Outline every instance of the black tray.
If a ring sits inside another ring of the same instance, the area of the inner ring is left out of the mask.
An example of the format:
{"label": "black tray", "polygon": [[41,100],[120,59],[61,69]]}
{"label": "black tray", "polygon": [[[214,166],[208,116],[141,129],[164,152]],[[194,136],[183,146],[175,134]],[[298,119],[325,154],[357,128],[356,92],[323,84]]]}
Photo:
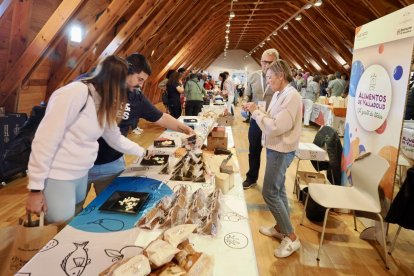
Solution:
{"label": "black tray", "polygon": [[[158,140],[154,140],[154,147],[160,148],[164,148],[175,147],[176,145],[175,146],[175,141],[171,139],[156,139]],[[169,141],[171,142],[172,143],[167,145],[162,143],[164,143],[168,141]]]}
{"label": "black tray", "polygon": [[[98,210],[116,212],[128,214],[137,214],[143,206],[146,201],[147,201],[149,197],[149,193],[140,192],[122,191],[115,191],[105,202]],[[127,210],[125,209],[125,205],[122,205],[118,202],[129,197],[139,198],[137,202],[136,200],[137,205],[136,205],[131,209]]]}
{"label": "black tray", "polygon": [[[146,166],[160,166],[166,164],[168,161],[169,155],[155,155],[153,156],[152,156],[148,159],[144,158],[141,162],[141,165]],[[157,160],[157,158],[162,158],[162,160]]]}
{"label": "black tray", "polygon": [[198,119],[192,118],[187,118],[183,120],[185,123],[197,123],[198,121]]}

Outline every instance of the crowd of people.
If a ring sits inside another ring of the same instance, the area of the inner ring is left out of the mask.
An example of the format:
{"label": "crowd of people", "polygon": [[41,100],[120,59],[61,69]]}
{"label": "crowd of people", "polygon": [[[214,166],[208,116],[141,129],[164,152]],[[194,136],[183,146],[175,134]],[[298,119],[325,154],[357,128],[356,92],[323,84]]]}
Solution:
{"label": "crowd of people", "polygon": [[262,148],[266,148],[266,164],[262,195],[275,220],[275,225],[260,227],[260,233],[283,240],[274,255],[281,258],[289,256],[301,247],[300,241],[291,223],[285,185],[286,172],[292,161],[299,142],[302,124],[302,94],[306,108],[306,102],[313,103],[320,95],[346,96],[347,81],[340,73],[327,77],[291,69],[286,61],[280,59],[277,49],[267,49],[261,56],[261,69],[251,74],[245,87],[235,85],[228,72],[219,73],[219,86],[209,74],[201,72],[188,72],[183,68],[168,71],[165,79],[159,85],[162,92],[162,99],[168,112],[164,113],[157,109],[144,95],[141,90],[146,80],[151,74],[151,67],[146,58],[138,53],[128,56],[125,60],[115,56],[110,56],[103,60],[93,72],[83,75],[75,81],[55,91],[50,98],[44,118],[40,124],[33,142],[29,165],[29,194],[25,210],[38,214],[44,210],[48,222],[67,221],[81,210],[86,196],[93,183],[97,196],[125,169],[124,152],[143,158],[149,154],[146,150],[126,137],[129,131],[137,127],[140,117],[157,125],[190,135],[194,133],[191,128],[177,120],[185,111],[185,115],[194,116],[198,115],[210,92],[226,99],[228,113],[234,114],[234,105],[240,95],[243,101],[242,109],[249,124],[248,136],[249,144],[249,168],[243,183],[244,190],[253,187],[258,182]]}

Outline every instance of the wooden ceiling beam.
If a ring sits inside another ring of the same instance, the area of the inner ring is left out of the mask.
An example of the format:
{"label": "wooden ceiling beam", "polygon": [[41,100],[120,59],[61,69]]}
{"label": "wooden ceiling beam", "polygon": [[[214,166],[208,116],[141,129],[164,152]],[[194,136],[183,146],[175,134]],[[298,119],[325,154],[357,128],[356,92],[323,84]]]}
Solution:
{"label": "wooden ceiling beam", "polygon": [[3,0],[0,5],[0,21],[3,17],[3,16],[9,8],[13,7],[14,2],[17,2],[17,0]]}
{"label": "wooden ceiling beam", "polygon": [[135,52],[140,52],[143,47],[145,47],[145,43],[147,39],[153,36],[161,26],[165,20],[170,17],[179,6],[182,0],[168,0],[162,8],[149,23],[145,27],[139,34],[136,34],[136,37],[132,41],[132,42],[128,47],[126,51],[124,51],[124,55],[129,55]]}
{"label": "wooden ceiling beam", "polygon": [[13,11],[12,22],[9,43],[8,55],[7,59],[6,74],[9,70],[17,61],[26,48],[28,41],[28,33],[30,30],[31,15],[33,0],[23,0],[15,3]]}
{"label": "wooden ceiling beam", "polygon": [[162,0],[148,0],[143,3],[135,12],[127,22],[116,35],[114,38],[107,46],[99,56],[97,61],[101,60],[107,56],[118,53],[126,43],[148,17],[152,11],[158,7]]}
{"label": "wooden ceiling beam", "polygon": [[[174,56],[178,52],[185,46],[189,39],[194,40],[203,33],[197,32],[195,36],[193,31],[199,29],[199,25],[191,23],[190,26],[193,26],[188,30],[183,29],[185,28],[180,28],[171,41],[167,44],[163,44],[164,48],[161,48],[157,56],[159,57],[155,61],[160,69],[161,71],[163,67],[167,65],[167,64]],[[217,26],[223,23],[217,22],[212,25]],[[158,81],[157,77],[155,81]],[[193,36],[190,38],[188,37]]]}
{"label": "wooden ceiling beam", "polygon": [[[340,39],[335,37],[331,34],[326,31],[325,26],[323,26],[318,22],[316,18],[312,16],[308,13],[306,13],[302,20],[303,24],[308,24],[309,27],[314,30],[313,32],[314,34],[319,33],[318,37],[324,41],[329,41],[328,43],[324,43],[326,47],[330,48],[334,47],[338,53],[348,64],[350,64],[352,60],[352,55],[351,51],[342,44]],[[332,55],[333,55],[331,51],[330,51]]]}
{"label": "wooden ceiling beam", "polygon": [[288,32],[281,32],[280,36],[285,36],[287,37],[289,41],[291,41],[293,45],[296,45],[296,49],[304,55],[306,54],[308,59],[312,62],[312,61],[317,63],[320,67],[322,71],[329,72],[330,68],[323,63],[322,60],[317,60],[317,57],[319,57],[318,53],[317,53],[312,50],[312,46],[308,44],[307,40],[305,39],[300,42],[297,38],[298,35],[294,29],[291,25],[292,29]]}
{"label": "wooden ceiling beam", "polygon": [[348,13],[343,9],[343,3],[342,1],[328,0],[327,0],[325,4],[327,4],[338,12],[351,28],[354,30],[354,29],[359,26],[350,18]]}
{"label": "wooden ceiling beam", "polygon": [[63,0],[36,36],[17,61],[1,81],[0,86],[0,105],[5,102],[7,98],[14,89],[19,86],[22,81],[31,71],[39,61],[52,42],[63,28],[71,17],[85,1],[83,0]]}
{"label": "wooden ceiling beam", "polygon": [[[154,50],[157,55],[153,54],[156,56],[160,53],[162,49],[164,49],[166,45],[172,44],[175,37],[176,39],[178,35],[184,31],[180,24],[182,20],[185,20],[186,16],[192,11],[193,5],[184,5],[183,10],[178,10],[174,15],[178,13],[178,17],[174,16],[170,16],[170,18],[166,21],[165,21],[163,25],[158,31],[159,34],[162,34],[162,37],[158,39],[154,38],[149,42],[147,42],[146,48],[152,52]],[[150,55],[151,60],[154,60],[153,55]]]}
{"label": "wooden ceiling beam", "polygon": [[369,0],[361,0],[362,4],[366,6],[377,18],[379,18],[387,14],[387,12],[381,7],[379,1],[374,1],[376,2]]}
{"label": "wooden ceiling beam", "polygon": [[[304,65],[305,64],[305,60],[310,59],[309,57],[305,55],[305,52],[303,52],[303,47],[300,45],[295,45],[295,43],[291,41],[290,36],[289,38],[288,32],[285,33],[277,35],[282,38],[283,43],[279,43],[279,47],[283,44],[284,47],[285,45],[285,50],[288,49],[292,49],[291,51],[292,55],[296,57],[296,59],[302,61]],[[315,72],[319,72],[319,71],[324,68],[318,69],[314,64],[310,63]],[[314,61],[313,58],[310,60]]]}
{"label": "wooden ceiling beam", "polygon": [[[170,33],[179,37],[184,40],[189,36],[194,34],[194,32],[197,32],[196,26],[200,23],[200,18],[203,18],[203,11],[210,5],[206,0],[201,2],[196,2],[195,1],[196,5],[192,12],[192,20],[186,20],[180,24],[176,26],[177,28],[175,33]],[[156,47],[150,47],[146,46],[141,50],[145,56],[149,56],[152,51],[157,49],[158,46],[161,50],[160,43],[163,38],[154,36],[150,42],[156,43]],[[165,41],[164,46],[168,45],[168,41]],[[163,33],[157,32],[161,35]],[[173,42],[171,38],[170,43]]]}
{"label": "wooden ceiling beam", "polygon": [[72,72],[73,72],[81,66],[85,60],[98,44],[101,39],[108,33],[133,3],[135,0],[113,0],[104,11],[97,21],[93,25],[82,42],[66,57],[64,62],[60,69],[51,76],[47,89],[47,95],[49,95],[59,87],[59,86],[68,82]]}

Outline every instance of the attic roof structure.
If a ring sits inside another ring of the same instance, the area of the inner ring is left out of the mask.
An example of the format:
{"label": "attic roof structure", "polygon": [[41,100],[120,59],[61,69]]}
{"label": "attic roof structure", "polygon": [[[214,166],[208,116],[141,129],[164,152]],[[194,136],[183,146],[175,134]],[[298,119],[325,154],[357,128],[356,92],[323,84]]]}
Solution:
{"label": "attic roof structure", "polygon": [[[180,0],[2,0],[0,6],[0,104],[10,111],[29,112],[31,106],[47,99],[54,90],[95,66],[99,60],[108,55],[116,54],[124,57],[137,51],[146,56],[152,65],[153,72],[145,85],[144,92],[153,103],[159,102],[160,96],[158,85],[168,70],[183,67],[187,69],[205,69],[227,49],[242,49],[259,63],[263,50],[274,46],[279,52],[281,57],[289,62],[291,66],[312,72],[329,73],[336,71],[349,72],[351,63],[355,28],[411,4],[414,0],[291,0],[206,0],[202,1]],[[77,25],[82,33],[80,43],[70,40],[70,30]],[[226,34],[228,34],[228,45],[226,48]]]}

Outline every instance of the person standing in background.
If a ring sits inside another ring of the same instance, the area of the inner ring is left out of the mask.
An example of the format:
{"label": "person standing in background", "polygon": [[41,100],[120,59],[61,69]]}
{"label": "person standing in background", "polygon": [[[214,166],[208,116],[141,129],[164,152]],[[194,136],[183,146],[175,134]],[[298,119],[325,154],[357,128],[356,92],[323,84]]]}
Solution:
{"label": "person standing in background", "polygon": [[261,226],[258,231],[263,235],[276,238],[281,240],[280,246],[274,250],[274,255],[278,258],[284,258],[289,256],[299,249],[301,245],[299,238],[295,233],[290,217],[290,209],[285,186],[286,172],[293,160],[298,147],[301,134],[302,108],[301,97],[296,89],[289,85],[292,79],[291,72],[288,63],[282,60],[278,60],[268,66],[266,73],[267,83],[275,93],[266,111],[260,108],[253,102],[244,104],[242,108],[252,113],[252,117],[257,123],[263,134],[262,140],[263,144],[266,148],[266,167],[262,192],[263,198],[276,221],[276,225],[268,227]]}
{"label": "person standing in background", "polygon": [[[268,107],[274,93],[266,83],[265,71],[267,66],[279,58],[279,53],[274,47],[263,52],[261,59],[261,69],[253,73],[249,78],[245,92],[244,101],[247,102],[251,101],[256,104],[265,103],[265,109]],[[246,175],[246,178],[243,183],[243,188],[248,189],[255,185],[258,178],[260,167],[262,147],[261,140],[262,132],[254,119],[250,118],[250,124],[248,133],[249,147],[249,169]]]}
{"label": "person standing in background", "polygon": [[[119,125],[122,135],[127,136],[130,129],[142,118],[161,127],[188,134],[192,134],[193,130],[188,126],[177,120],[170,115],[162,112],[155,107],[145,96],[141,89],[145,82],[152,72],[151,67],[147,59],[141,54],[135,53],[127,57],[129,69],[126,80],[127,86],[127,101],[123,108],[122,120]],[[126,166],[123,154],[106,143],[101,137],[98,141],[99,145],[99,151],[93,167],[89,170],[88,179],[88,192],[91,187],[92,182],[97,196],[119,175],[124,171]],[[167,76],[169,77],[172,73],[168,71]]]}
{"label": "person standing in background", "polygon": [[176,72],[172,73],[167,83],[168,103],[170,114],[176,119],[180,117],[182,112],[181,101],[180,97],[184,90],[181,77],[182,76],[179,72]]}
{"label": "person standing in background", "polygon": [[197,75],[195,74],[190,74],[189,80],[187,82],[185,86],[185,94],[186,100],[185,115],[188,116],[197,116],[201,111],[203,104],[204,100],[203,102],[204,97],[206,97],[206,91],[200,84],[197,80]]}

